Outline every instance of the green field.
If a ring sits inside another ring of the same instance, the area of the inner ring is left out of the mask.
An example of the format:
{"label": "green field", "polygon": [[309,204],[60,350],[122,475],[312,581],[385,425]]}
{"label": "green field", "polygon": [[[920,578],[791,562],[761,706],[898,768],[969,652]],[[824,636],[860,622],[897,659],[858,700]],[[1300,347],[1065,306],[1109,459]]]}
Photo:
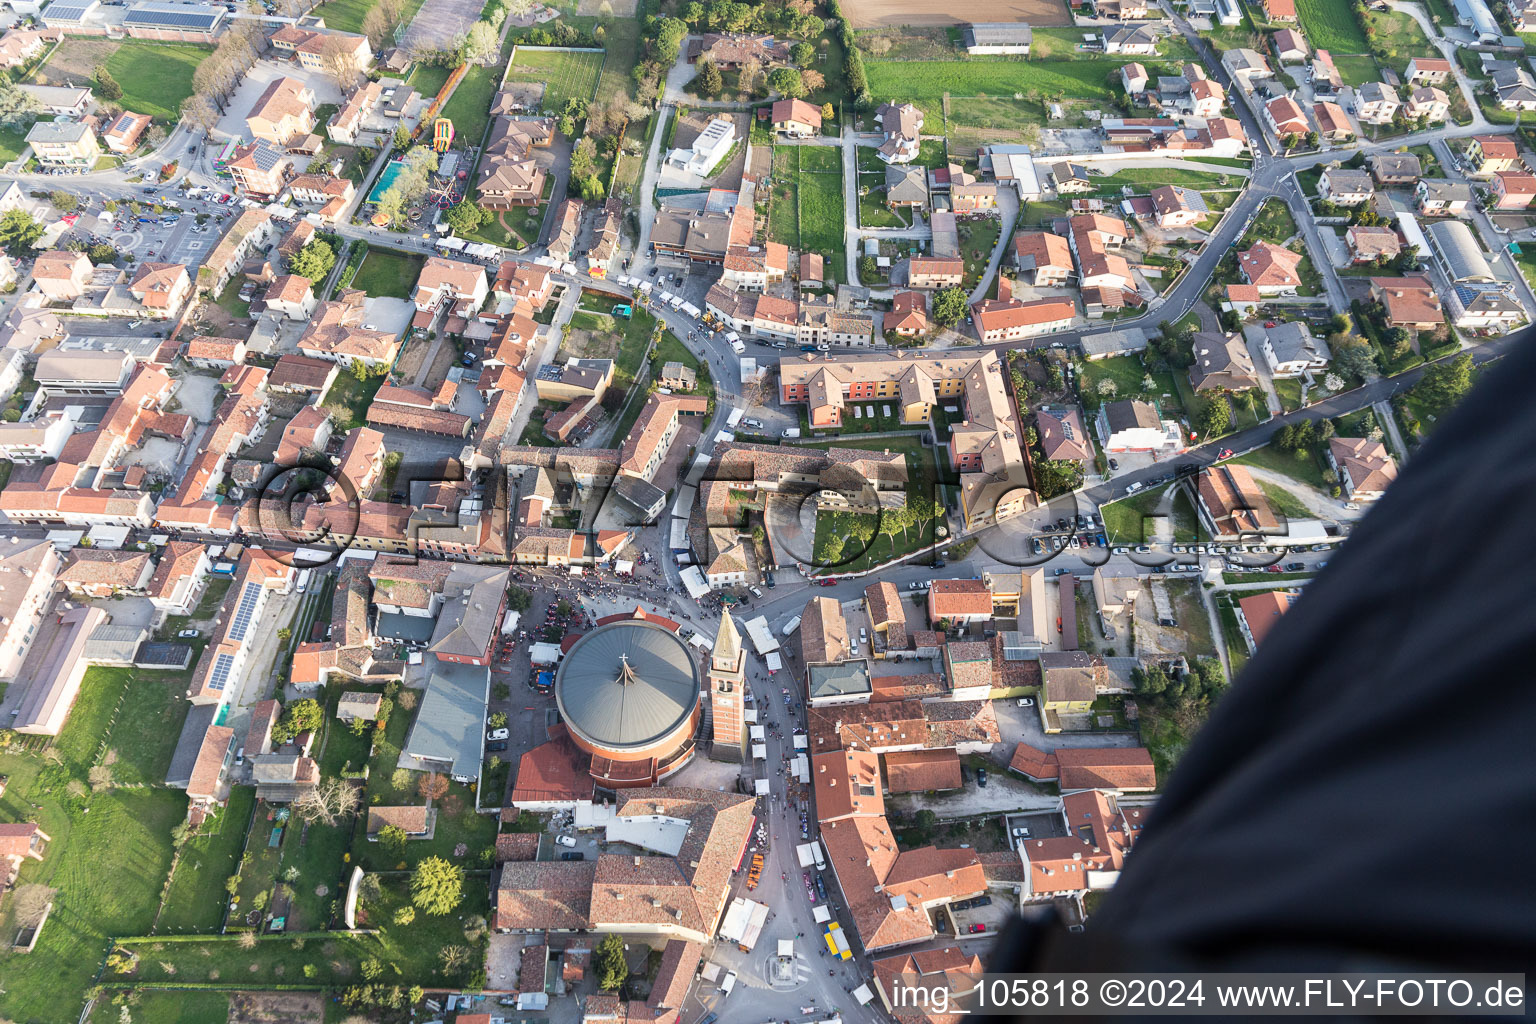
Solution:
{"label": "green field", "polygon": [[1381,74],[1373,56],[1367,55],[1334,55],[1334,63],[1344,83],[1351,86],[1359,86],[1368,82],[1381,80]]}
{"label": "green field", "polygon": [[[352,33],[361,33],[364,16],[376,4],[378,0],[328,0],[314,9],[313,13],[324,19],[327,28]],[[404,0],[403,24],[408,25],[422,5],[423,0]]]}
{"label": "green field", "polygon": [[228,805],[201,826],[200,834],[186,843],[178,860],[167,895],[166,906],[156,924],[155,934],[216,933],[222,924],[226,902],[225,881],[237,871],[255,801],[255,788],[248,786],[232,787]]}
{"label": "green field", "polygon": [[952,123],[987,127],[1010,119],[1017,125],[1019,114],[1031,109],[1038,115],[1040,99],[1102,100],[1111,97],[1111,80],[1118,72],[1122,62],[1090,59],[1035,62],[928,61],[914,62],[872,60],[865,63],[869,87],[875,101],[910,101],[925,112],[924,132],[937,135],[942,129],[943,95],[951,95],[950,116]]}
{"label": "green field", "polygon": [[1439,57],[1440,53],[1430,42],[1417,22],[1408,14],[1396,11],[1379,12],[1371,11],[1366,15],[1375,32],[1373,41],[1374,51],[1380,63],[1391,68],[1400,75],[1404,73],[1410,59],[1416,56],[1428,56]]}
{"label": "green field", "polygon": [[360,289],[371,297],[390,297],[404,299],[410,298],[425,259],[420,256],[372,248],[350,283],[350,287]]}
{"label": "green field", "polygon": [[1356,54],[1368,52],[1370,47],[1349,5],[1335,0],[1297,0],[1296,9],[1305,35],[1309,43],[1316,49],[1327,49],[1333,54]]}
{"label": "green field", "polygon": [[844,210],[840,151],[830,147],[775,147],[773,161],[776,181],[789,183],[775,185],[770,202],[769,235],[771,239],[804,251],[817,252],[825,257],[828,271],[841,278],[844,268]]}
{"label": "green field", "polygon": [[193,93],[192,77],[197,67],[212,51],[210,46],[130,40],[122,43],[106,62],[109,72],[122,88],[124,94],[118,102],[125,108],[164,121],[177,120],[181,103]]}
{"label": "green field", "polygon": [[479,65],[471,67],[455,88],[447,103],[442,108],[441,115],[453,121],[456,136],[467,145],[479,146],[484,137],[489,120],[489,109],[498,85],[499,68]]}
{"label": "green field", "polygon": [[513,54],[513,60],[508,66],[505,82],[547,82],[542,102],[543,109],[557,111],[563,108],[568,98],[591,100],[595,94],[605,55],[597,52],[578,52],[538,49],[518,46]]}

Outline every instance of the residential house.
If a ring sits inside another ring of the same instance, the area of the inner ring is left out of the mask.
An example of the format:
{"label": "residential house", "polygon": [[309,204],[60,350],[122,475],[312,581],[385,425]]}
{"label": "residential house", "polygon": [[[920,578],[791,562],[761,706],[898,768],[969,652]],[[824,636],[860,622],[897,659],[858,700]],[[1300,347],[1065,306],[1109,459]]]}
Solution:
{"label": "residential house", "polygon": [[1162,418],[1155,404],[1138,400],[1118,400],[1101,405],[1096,424],[1101,445],[1107,453],[1136,452],[1170,452],[1182,448],[1182,435],[1179,425],[1175,421]]}
{"label": "residential house", "polygon": [[1412,85],[1443,85],[1450,77],[1452,69],[1449,61],[1442,58],[1415,57],[1409,60],[1406,71],[1406,79]]}
{"label": "residential house", "polygon": [[1527,111],[1536,110],[1536,81],[1524,67],[1516,67],[1511,69],[1496,71],[1490,76],[1491,83],[1501,109],[1513,111]]}
{"label": "residential house", "polygon": [[57,576],[63,566],[63,560],[52,542],[39,538],[21,540],[0,550],[0,570],[14,574],[7,578],[13,582],[0,591],[0,680],[15,681],[50,605]]}
{"label": "residential house", "polygon": [[22,84],[18,86],[19,91],[30,96],[44,111],[57,117],[80,119],[84,117],[91,106],[93,97],[90,88],[84,87]]}
{"label": "residential house", "polygon": [[935,289],[959,285],[963,282],[964,268],[964,259],[915,256],[908,261],[908,286],[915,288],[928,288]]}
{"label": "residential house", "polygon": [[994,299],[984,300],[971,306],[977,330],[983,342],[1010,341],[1068,330],[1074,325],[1076,318],[1076,306],[1070,299],[1047,299],[1029,301]]}
{"label": "residential house", "polygon": [[1228,336],[1200,331],[1193,335],[1192,344],[1195,360],[1189,371],[1191,383],[1196,391],[1215,390],[1239,391],[1258,386],[1259,382],[1247,345],[1239,334]]}
{"label": "residential house", "polygon": [[1378,153],[1370,155],[1368,162],[1372,175],[1378,185],[1399,185],[1416,183],[1422,172],[1421,165],[1418,157],[1411,154]]}
{"label": "residential house", "polygon": [[1381,441],[1364,438],[1332,437],[1329,441],[1327,455],[1329,464],[1336,472],[1346,497],[1353,501],[1373,501],[1379,499],[1398,474],[1397,464]]}
{"label": "residential house", "polygon": [[885,169],[886,196],[885,203],[890,207],[922,208],[928,204],[928,170],[920,166],[889,164]]}
{"label": "residential house", "polygon": [[1305,61],[1311,52],[1303,35],[1295,29],[1285,28],[1273,33],[1273,43],[1275,54],[1281,63],[1297,63]]}
{"label": "residential house", "polygon": [[1492,189],[1496,199],[1496,208],[1502,210],[1527,208],[1536,198],[1536,177],[1524,172],[1506,171],[1495,172]]}
{"label": "residential house", "polygon": [[1149,79],[1146,68],[1138,62],[1130,62],[1123,65],[1120,73],[1122,85],[1128,95],[1133,97],[1141,95],[1147,90]]}
{"label": "residential house", "polygon": [[690,49],[688,56],[690,64],[704,59],[710,61],[722,70],[734,70],[749,62],[754,62],[766,69],[789,62],[790,44],[776,39],[771,35],[730,33],[706,33],[699,42],[697,51]]}
{"label": "residential house", "polygon": [[171,615],[189,615],[197,605],[206,587],[208,574],[211,568],[207,545],[198,542],[172,540],[162,548],[159,560],[145,589],[147,600],[160,612]]}
{"label": "residential house", "polygon": [[244,364],[246,356],[246,344],[244,340],[204,336],[196,336],[187,341],[183,356],[190,365],[201,368],[225,370],[233,366]]}
{"label": "residential house", "polygon": [[315,125],[314,111],[316,103],[314,91],[302,81],[285,76],[273,80],[260,95],[245,118],[246,127],[252,139],[266,141],[279,148],[286,148],[297,139],[301,139],[311,133]]}
{"label": "residential house", "polygon": [[1474,168],[1473,173],[1482,177],[1505,171],[1519,171],[1524,169],[1516,143],[1510,135],[1477,135],[1469,140],[1465,151],[1468,162]]}
{"label": "residential house", "polygon": [[1245,282],[1258,288],[1261,295],[1296,295],[1302,283],[1298,269],[1303,259],[1301,255],[1267,241],[1258,241],[1249,249],[1238,252],[1239,272]]}
{"label": "residential house", "polygon": [[476,263],[429,255],[423,265],[414,289],[412,300],[419,311],[436,313],[450,303],[464,307],[472,317],[484,304],[489,293],[489,286],[484,267]]}
{"label": "residential house", "polygon": [[232,222],[198,271],[197,286],[201,293],[217,297],[254,251],[269,244],[276,231],[272,216],[265,209],[246,209]]}
{"label": "residential house", "polygon": [[1103,46],[1105,54],[1116,55],[1156,55],[1157,49],[1158,33],[1148,24],[1108,28],[1103,34]]}
{"label": "residential house", "polygon": [[58,575],[58,582],[68,594],[78,598],[107,599],[118,595],[137,594],[145,590],[154,569],[154,564],[148,552],[86,548],[77,548],[70,551],[63,568]]}
{"label": "residential house", "polygon": [[1313,93],[1316,100],[1335,100],[1343,87],[1343,80],[1329,51],[1320,49],[1311,63]]}
{"label": "residential house", "polygon": [[1297,377],[1309,370],[1322,370],[1331,359],[1331,352],[1324,340],[1313,336],[1305,323],[1287,320],[1271,328],[1260,325],[1247,325],[1243,332],[1251,351],[1257,350],[1262,353],[1273,377]]}
{"label": "residential house", "polygon": [[289,173],[295,165],[293,158],[280,148],[261,138],[251,144],[237,147],[226,165],[240,194],[262,201],[275,200],[282,192]]}
{"label": "residential house", "polygon": [[1354,129],[1342,107],[1333,102],[1321,101],[1313,105],[1313,115],[1320,137],[1333,142],[1345,142],[1354,136]]}
{"label": "residential house", "polygon": [[722,267],[721,284],[729,288],[740,290],[763,291],[769,286],[783,281],[788,272],[789,252],[788,247],[780,243],[767,242],[762,246],[732,245],[727,251]]}
{"label": "residential house", "polygon": [[1415,187],[1418,213],[1425,216],[1470,216],[1473,209],[1473,193],[1470,185],[1445,179],[1433,178],[1422,178]]}
{"label": "residential house", "polygon": [[1107,668],[1102,658],[1079,650],[1064,651],[1042,651],[1039,656],[1042,676],[1038,707],[1047,733],[1058,732],[1071,724],[1071,720],[1063,721],[1061,716],[1087,716],[1099,695],[1110,688]]}
{"label": "residential house", "polygon": [[1067,238],[1045,231],[1021,231],[1014,236],[1014,262],[1022,283],[1036,287],[1060,287],[1065,285],[1073,269],[1071,251]]}
{"label": "residential house", "polygon": [[1413,90],[1410,94],[1408,103],[1404,106],[1404,115],[1411,120],[1421,120],[1427,123],[1442,123],[1448,118],[1450,102],[1445,92],[1433,86],[1425,86]]}
{"label": "residential house", "polygon": [[950,628],[957,629],[974,624],[988,622],[993,616],[992,594],[983,580],[934,579],[928,591],[927,607],[928,621],[932,626],[946,621]]}
{"label": "residential house", "polygon": [[496,211],[536,205],[543,201],[548,179],[547,170],[534,158],[533,149],[550,146],[555,130],[548,119],[521,119],[500,115],[494,118],[479,167],[477,187],[483,207]]}
{"label": "residential house", "polygon": [[1294,0],[1263,0],[1262,5],[1267,20],[1272,23],[1296,23],[1298,19]]}
{"label": "residential house", "polygon": [[1287,611],[1296,598],[1288,591],[1270,591],[1239,598],[1237,612],[1240,629],[1251,653],[1257,650],[1259,645]]}
{"label": "residential house", "polygon": [[924,114],[911,103],[896,104],[884,103],[874,112],[885,140],[876,152],[885,163],[908,163],[917,158],[921,131],[924,121]]}
{"label": "residential house", "polygon": [[141,313],[145,316],[162,319],[172,319],[178,316],[193,291],[192,282],[185,265],[160,262],[144,262],[138,264],[128,286],[130,295],[142,305]]}
{"label": "residential house", "polygon": [[21,66],[38,57],[52,44],[62,40],[64,34],[56,29],[39,31],[13,27],[5,32],[4,36],[0,38],[0,68],[8,69]]}
{"label": "residential house", "polygon": [[102,152],[95,133],[89,124],[76,121],[38,121],[28,130],[25,141],[31,146],[33,154],[40,163],[46,166],[89,170],[94,167]]}
{"label": "residential house", "polygon": [[152,123],[152,118],[148,115],[124,111],[112,119],[101,135],[102,140],[111,152],[124,155],[132,153],[138,146],[141,139]]}
{"label": "residential house", "polygon": [[1251,86],[1253,81],[1264,78],[1272,77],[1273,73],[1265,59],[1253,49],[1239,47],[1223,51],[1221,60],[1234,80],[1242,85]]}
{"label": "residential house", "polygon": [[1080,408],[1074,405],[1069,407],[1044,406],[1035,413],[1035,428],[1040,448],[1046,459],[1053,461],[1073,461],[1085,466],[1090,465],[1094,460],[1094,449],[1088,433],[1084,425]]}
{"label": "residential house", "polygon": [[9,822],[0,824],[0,894],[13,889],[24,861],[30,860],[43,861],[52,838],[34,822]]}
{"label": "residential house", "polygon": [[[1356,88],[1356,113],[1360,122],[1369,124],[1384,125],[1391,123],[1401,105],[1395,88],[1388,86],[1381,82],[1371,81]],[[1374,162],[1387,153],[1371,157]]]}
{"label": "residential house", "polygon": [[1269,101],[1264,107],[1265,119],[1279,137],[1306,135],[1312,128],[1302,107],[1289,96],[1280,96]]}
{"label": "residential house", "polygon": [[1281,524],[1266,495],[1254,479],[1248,467],[1238,463],[1228,462],[1209,467],[1197,475],[1193,486],[1197,511],[1204,525],[1215,537],[1225,539],[1254,534],[1272,534],[1281,530]]}
{"label": "residential house", "polygon": [[1179,229],[1199,224],[1209,211],[1203,197],[1198,191],[1180,186],[1164,185],[1153,189],[1151,195],[1157,227],[1165,229]]}
{"label": "residential house", "polygon": [[1326,167],[1319,180],[1319,197],[1338,206],[1358,206],[1368,201],[1375,191],[1369,174],[1363,171],[1350,168]]}
{"label": "residential house", "polygon": [[1355,225],[1348,228],[1345,233],[1346,241],[1354,263],[1376,263],[1383,259],[1390,260],[1396,258],[1401,248],[1401,243],[1396,231],[1388,227]]}
{"label": "residential house", "polygon": [[1066,162],[1051,165],[1050,175],[1057,193],[1063,195],[1096,191],[1098,186],[1093,182],[1085,165]]}
{"label": "residential house", "polygon": [[950,202],[952,210],[959,214],[975,212],[996,211],[998,207],[998,184],[991,182],[954,182],[950,189]]}
{"label": "residential house", "polygon": [[1528,319],[1524,308],[1505,285],[1484,283],[1458,283],[1452,287],[1446,299],[1445,308],[1452,325],[1459,329],[1507,332]]}
{"label": "residential house", "polygon": [[39,255],[35,261],[33,273],[35,288],[51,301],[61,301],[72,302],[83,295],[85,287],[90,283],[95,269],[84,252],[69,250],[48,250]]}
{"label": "residential house", "polygon": [[1215,118],[1220,114],[1226,99],[1225,89],[1219,83],[1211,79],[1202,78],[1191,82],[1189,88],[1189,106],[1191,115],[1201,118]]}
{"label": "residential house", "polygon": [[821,109],[813,104],[797,98],[778,100],[772,106],[770,115],[775,131],[788,137],[801,138],[814,137],[820,134],[822,127]]}
{"label": "residential house", "polygon": [[926,301],[922,293],[913,291],[899,291],[893,297],[890,315],[885,318],[885,329],[903,337],[911,337],[920,336],[926,333],[929,325],[927,316]]}
{"label": "residential house", "polygon": [[296,275],[284,275],[275,279],[268,287],[264,298],[266,315],[278,316],[297,321],[306,321],[311,317],[318,303],[313,290],[313,283],[307,278]]}

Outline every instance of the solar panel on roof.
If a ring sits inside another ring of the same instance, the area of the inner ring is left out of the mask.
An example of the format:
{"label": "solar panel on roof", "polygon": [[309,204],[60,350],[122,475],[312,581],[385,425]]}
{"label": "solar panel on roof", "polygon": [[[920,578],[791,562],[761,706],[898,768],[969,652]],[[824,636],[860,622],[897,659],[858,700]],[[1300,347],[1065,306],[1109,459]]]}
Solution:
{"label": "solar panel on roof", "polygon": [[253,617],[258,602],[261,596],[262,588],[260,584],[247,582],[242,592],[240,601],[233,618],[228,634],[229,638],[238,643],[243,642]]}
{"label": "solar panel on roof", "polygon": [[44,13],[45,19],[66,20],[79,20],[97,5],[93,3],[55,2],[48,7]]}
{"label": "solar panel on roof", "polygon": [[209,689],[222,692],[226,687],[234,662],[234,658],[228,654],[221,653],[216,656],[208,687]]}
{"label": "solar panel on roof", "polygon": [[184,28],[210,28],[220,20],[223,11],[189,9],[183,10],[151,7],[146,5],[129,11],[123,23]]}

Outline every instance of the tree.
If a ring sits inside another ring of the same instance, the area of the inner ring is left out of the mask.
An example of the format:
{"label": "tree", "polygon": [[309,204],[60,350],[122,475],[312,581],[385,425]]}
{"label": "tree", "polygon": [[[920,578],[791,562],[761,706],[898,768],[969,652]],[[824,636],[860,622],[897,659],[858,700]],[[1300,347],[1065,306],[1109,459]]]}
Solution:
{"label": "tree", "polygon": [[488,725],[493,729],[506,728],[508,721],[508,714],[502,710],[491,714],[488,718]]}
{"label": "tree", "polygon": [[336,263],[336,254],[328,242],[317,238],[310,241],[293,256],[289,263],[290,273],[306,278],[313,282],[323,282]]}
{"label": "tree", "polygon": [[783,67],[774,70],[768,77],[768,84],[771,91],[787,97],[799,97],[804,94],[805,88],[800,73],[791,68]]}
{"label": "tree", "polygon": [[440,799],[449,791],[449,779],[435,772],[431,772],[422,777],[419,781],[417,786],[418,794],[425,800],[432,801]]}
{"label": "tree", "polygon": [[599,990],[605,992],[617,992],[628,977],[628,970],[624,955],[625,951],[623,938],[616,934],[608,934],[600,941],[594,951],[593,960]]}
{"label": "tree", "polygon": [[117,249],[108,243],[97,243],[90,246],[87,250],[87,255],[93,264],[105,264],[114,263],[118,256]]}
{"label": "tree", "polygon": [[444,218],[451,226],[456,234],[462,236],[474,232],[492,216],[474,201],[463,201],[452,206],[444,213]]}
{"label": "tree", "polygon": [[1426,400],[1440,410],[1447,410],[1463,399],[1472,386],[1472,356],[1467,352],[1451,360],[1430,366],[1414,389]]}
{"label": "tree", "polygon": [[674,18],[663,18],[655,22],[651,38],[652,53],[659,63],[670,66],[677,61],[680,51],[681,40],[688,34],[688,26],[684,21]]}
{"label": "tree", "polygon": [[385,17],[382,10],[382,4],[369,9],[361,24],[361,32],[368,38],[371,48],[376,51],[384,49],[393,38],[393,26]]}
{"label": "tree", "polygon": [[316,786],[300,794],[291,804],[293,814],[307,824],[335,825],[338,820],[356,809],[360,798],[358,789],[346,781],[334,778],[321,779]]}
{"label": "tree", "polygon": [[393,148],[398,151],[403,151],[409,147],[411,143],[411,131],[403,124],[397,126],[393,134],[392,140]]}
{"label": "tree", "polygon": [[791,49],[791,61],[802,68],[808,67],[816,58],[816,49],[811,43],[802,41],[795,44]]}
{"label": "tree", "polygon": [[102,64],[95,67],[93,74],[96,80],[98,97],[108,100],[117,100],[122,97],[123,91],[120,85],[110,73],[106,65]]}
{"label": "tree", "polygon": [[724,85],[722,76],[716,64],[709,60],[699,62],[696,82],[697,90],[701,95],[710,96],[715,96],[720,93]]}
{"label": "tree", "polygon": [[1376,376],[1377,368],[1369,346],[1363,340],[1353,339],[1341,345],[1334,346],[1334,367],[1362,381],[1368,380]]}
{"label": "tree", "polygon": [[414,922],[416,915],[416,909],[412,906],[402,906],[395,911],[394,918],[394,923],[399,926],[409,926]]}
{"label": "tree", "polygon": [[466,36],[465,55],[467,61],[477,63],[498,52],[500,43],[499,36],[495,28],[485,21],[478,21],[470,27]]}
{"label": "tree", "polygon": [[528,591],[519,586],[513,585],[508,588],[507,599],[507,607],[512,610],[521,612],[527,610],[531,605],[531,596]]}
{"label": "tree", "polygon": [[39,100],[30,93],[24,91],[7,79],[0,79],[0,123],[17,126],[28,126],[45,111]]}
{"label": "tree", "polygon": [[569,164],[570,176],[574,179],[579,179],[594,176],[596,165],[596,143],[590,136],[584,136],[578,140],[573,148]]}
{"label": "tree", "polygon": [[324,712],[319,702],[312,698],[308,698],[294,702],[286,707],[282,716],[273,728],[274,741],[280,736],[285,740],[306,731],[311,732],[317,731],[323,723]]}
{"label": "tree", "polygon": [[412,902],[425,913],[434,916],[442,916],[452,912],[461,904],[463,896],[463,870],[439,855],[423,858],[413,871],[410,882]]}
{"label": "tree", "polygon": [[360,73],[356,53],[347,36],[340,34],[333,34],[326,37],[319,55],[322,70],[335,84],[344,95],[356,85]]}
{"label": "tree", "polygon": [[858,262],[858,268],[861,279],[868,281],[877,278],[878,274],[878,265],[876,259],[871,256],[866,255],[861,257]]}
{"label": "tree", "polygon": [[932,310],[933,320],[942,326],[949,327],[957,323],[966,316],[968,308],[968,297],[960,287],[951,286],[936,293],[933,299]]}
{"label": "tree", "polygon": [[1232,417],[1230,401],[1223,395],[1218,395],[1209,401],[1198,422],[1197,427],[1202,439],[1208,439],[1226,433],[1230,428]]}
{"label": "tree", "polygon": [[1095,387],[1097,394],[1104,398],[1113,398],[1118,392],[1118,384],[1113,378],[1105,377],[1100,379]]}
{"label": "tree", "polygon": [[825,76],[820,72],[813,69],[805,69],[800,72],[800,78],[803,91],[806,94],[816,92],[825,86]]}
{"label": "tree", "polygon": [[43,227],[25,210],[17,209],[6,212],[0,219],[0,246],[14,256],[20,256],[30,249],[43,233]]}
{"label": "tree", "polygon": [[382,848],[393,856],[398,858],[404,854],[408,837],[402,828],[396,825],[386,825],[379,832],[377,838]]}
{"label": "tree", "polygon": [[822,118],[824,122],[834,120],[836,116],[836,112],[833,106],[829,101],[823,104],[821,111]]}
{"label": "tree", "polygon": [[62,213],[69,214],[79,209],[80,203],[79,198],[70,193],[57,190],[49,192],[48,196],[50,203]]}

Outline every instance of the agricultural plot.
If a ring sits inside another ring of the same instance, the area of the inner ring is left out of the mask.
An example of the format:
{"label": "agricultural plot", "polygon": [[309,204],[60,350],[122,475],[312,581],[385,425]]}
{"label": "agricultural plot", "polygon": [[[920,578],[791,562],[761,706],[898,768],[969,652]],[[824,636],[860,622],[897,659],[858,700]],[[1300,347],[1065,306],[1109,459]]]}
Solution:
{"label": "agricultural plot", "polygon": [[514,51],[504,81],[547,83],[541,105],[546,110],[560,110],[571,97],[585,101],[593,99],[604,61],[603,52],[543,50],[519,46]]}
{"label": "agricultural plot", "polygon": [[1314,48],[1328,50],[1334,54],[1358,54],[1368,52],[1370,47],[1349,5],[1332,0],[1297,0],[1297,12],[1306,38]]}
{"label": "agricultural plot", "polygon": [[816,252],[825,257],[829,271],[841,277],[844,269],[844,208],[840,151],[830,147],[775,147],[773,163],[775,183],[770,199],[769,238],[804,252]]}
{"label": "agricultural plot", "polygon": [[944,96],[950,96],[949,123],[996,128],[1012,127],[1039,116],[1043,102],[1076,99],[1090,101],[1109,100],[1112,78],[1117,75],[1122,62],[1101,60],[1067,60],[1042,62],[953,60],[916,63],[900,61],[868,61],[865,68],[874,101],[910,101],[924,112],[926,133],[938,134],[943,130]]}
{"label": "agricultural plot", "polygon": [[1071,23],[1067,10],[1058,0],[966,0],[939,6],[925,0],[848,0],[841,7],[853,28],[862,29],[889,26],[923,26],[956,25],[969,22],[1020,21],[1033,25],[1066,25]]}

